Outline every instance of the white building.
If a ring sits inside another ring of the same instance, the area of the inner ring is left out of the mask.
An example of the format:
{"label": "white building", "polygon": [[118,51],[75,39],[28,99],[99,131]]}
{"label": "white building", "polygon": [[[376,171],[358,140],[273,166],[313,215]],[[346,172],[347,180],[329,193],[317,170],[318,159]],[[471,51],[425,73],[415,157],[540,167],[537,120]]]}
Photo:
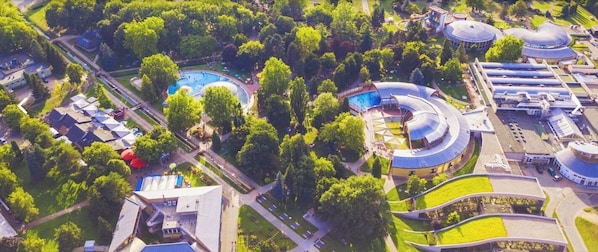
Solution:
{"label": "white building", "polygon": [[566,178],[581,185],[590,186],[598,186],[598,145],[593,143],[581,142],[571,142],[566,149],[561,150],[555,154],[555,166],[559,169],[561,174]]}

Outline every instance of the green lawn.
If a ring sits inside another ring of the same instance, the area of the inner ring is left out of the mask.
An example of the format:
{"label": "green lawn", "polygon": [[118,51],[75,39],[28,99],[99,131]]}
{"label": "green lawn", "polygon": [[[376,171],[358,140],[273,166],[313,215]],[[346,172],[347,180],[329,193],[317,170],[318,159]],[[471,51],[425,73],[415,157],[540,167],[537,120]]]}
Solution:
{"label": "green lawn", "polygon": [[42,224],[35,227],[30,230],[38,232],[39,237],[49,240],[54,239],[54,230],[63,224],[69,221],[73,222],[81,229],[84,240],[94,240],[98,238],[97,220],[90,218],[89,207],[84,207],[67,214],[59,217],[55,219]]}
{"label": "green lawn", "polygon": [[200,156],[196,156],[196,160],[197,160],[221,178],[228,184],[234,188],[238,191],[243,194],[247,194],[249,192],[243,188],[235,183],[230,179],[223,174],[220,170],[213,166],[208,162],[206,161],[204,157]]}
{"label": "green lawn", "polygon": [[455,99],[466,102],[469,102],[470,100],[465,84],[461,83],[461,84],[448,83],[448,82],[442,80],[441,76],[439,74],[435,74],[434,79],[434,80],[440,89],[446,94]]}
{"label": "green lawn", "polygon": [[546,21],[549,20],[544,16],[534,15],[530,21],[533,28],[535,29],[537,28]]}
{"label": "green lawn", "polygon": [[28,19],[42,30],[44,31],[48,31],[50,29],[49,28],[46,21],[46,10],[48,5],[46,4],[42,7],[30,10],[25,13],[25,15]]}
{"label": "green lawn", "polygon": [[[278,218],[284,213],[285,213],[291,218],[287,219],[281,220],[294,231],[300,236],[301,236],[307,231],[314,233],[318,231],[318,228],[314,226],[303,218],[303,215],[307,213],[308,207],[304,205],[298,205],[293,203],[289,203],[285,206],[276,200],[269,192],[263,195],[266,200],[259,203],[267,210],[274,204],[277,208],[273,211],[270,212]],[[295,222],[299,224],[298,228],[293,229],[292,226]]]}
{"label": "green lawn", "polygon": [[279,246],[281,250],[288,251],[297,246],[295,243],[283,234],[269,222],[249,206],[244,205],[240,207],[238,223],[238,236],[236,246],[237,244],[236,251],[254,251],[254,247],[257,242],[269,239],[272,239]]}
{"label": "green lawn", "polygon": [[506,237],[507,234],[501,217],[493,216],[469,221],[445,231],[437,233],[439,244],[456,244],[473,242],[496,237]]}
{"label": "green lawn", "polygon": [[575,221],[576,229],[577,227],[579,233],[584,241],[585,244],[588,249],[593,248],[598,248],[598,239],[596,239],[596,234],[598,234],[598,223],[592,222],[582,217],[576,217]]}
{"label": "green lawn", "polygon": [[188,162],[177,165],[177,170],[183,174],[185,180],[190,182],[192,187],[207,186],[214,185],[218,184],[210,177],[205,174],[198,168],[194,166]]}
{"label": "green lawn", "polygon": [[[374,163],[375,158],[372,155],[369,159],[360,166],[360,170],[363,172],[371,172],[373,163]],[[389,161],[387,158],[380,156],[378,156],[382,168],[381,170],[381,174],[388,174],[389,166]]]}
{"label": "green lawn", "polygon": [[427,192],[422,196],[417,198],[416,203],[416,209],[424,209],[440,205],[451,200],[474,193],[492,192],[493,190],[489,178],[486,176],[470,176],[472,177],[459,178]]}
{"label": "green lawn", "polygon": [[428,231],[432,229],[429,223],[424,221],[414,220],[392,216],[392,223],[395,227],[389,231],[390,235],[394,242],[397,247],[397,250],[402,252],[405,251],[409,252],[414,251],[419,251],[414,247],[407,243],[407,241],[423,244],[427,244],[427,240],[425,236],[421,233],[417,233],[415,232]]}
{"label": "green lawn", "polygon": [[454,177],[473,173],[473,171],[478,160],[481,147],[477,140],[475,143],[474,150],[471,157],[464,166],[460,168],[460,169],[453,173]]}

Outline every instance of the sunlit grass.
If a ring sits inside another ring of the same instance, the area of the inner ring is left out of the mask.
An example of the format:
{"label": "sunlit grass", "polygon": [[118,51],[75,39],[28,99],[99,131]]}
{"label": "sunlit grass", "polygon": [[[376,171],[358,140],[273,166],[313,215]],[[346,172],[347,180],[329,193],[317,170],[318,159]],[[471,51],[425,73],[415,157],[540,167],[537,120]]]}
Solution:
{"label": "sunlit grass", "polygon": [[498,237],[506,237],[507,233],[501,217],[495,217],[490,217],[472,220],[442,232],[438,232],[438,239],[440,244],[457,244],[473,242]]}

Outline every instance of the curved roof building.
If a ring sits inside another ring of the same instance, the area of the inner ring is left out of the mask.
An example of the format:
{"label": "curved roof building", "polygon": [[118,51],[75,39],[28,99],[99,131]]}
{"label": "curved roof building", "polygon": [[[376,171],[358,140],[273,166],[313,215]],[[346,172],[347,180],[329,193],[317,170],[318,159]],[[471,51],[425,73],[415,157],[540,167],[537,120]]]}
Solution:
{"label": "curved roof building", "polygon": [[551,22],[544,22],[536,31],[532,31],[522,28],[513,28],[503,31],[507,35],[511,35],[520,38],[524,41],[524,47],[522,51],[522,55],[527,57],[558,60],[575,58],[577,54],[575,51],[568,47],[572,40],[568,33],[560,26]]}
{"label": "curved roof building", "polygon": [[427,175],[431,173],[440,173],[458,162],[469,143],[470,136],[468,123],[458,110],[436,95],[436,90],[415,84],[398,82],[373,83],[380,97],[381,106],[394,106],[405,113],[404,125],[410,144],[418,140],[421,146],[407,149],[397,149],[393,151],[392,166],[394,175],[406,175],[410,174]]}
{"label": "curved roof building", "polygon": [[501,31],[493,26],[481,22],[465,20],[453,22],[445,27],[444,32],[445,37],[451,41],[454,46],[457,46],[461,43],[465,43],[464,45],[465,49],[470,49],[474,45],[476,45],[478,50],[482,51],[488,49],[495,41],[503,36]]}
{"label": "curved roof building", "polygon": [[570,142],[567,148],[560,151],[555,154],[556,167],[559,168],[560,172],[563,176],[576,183],[587,186],[598,186],[598,145],[593,143],[579,142]]}

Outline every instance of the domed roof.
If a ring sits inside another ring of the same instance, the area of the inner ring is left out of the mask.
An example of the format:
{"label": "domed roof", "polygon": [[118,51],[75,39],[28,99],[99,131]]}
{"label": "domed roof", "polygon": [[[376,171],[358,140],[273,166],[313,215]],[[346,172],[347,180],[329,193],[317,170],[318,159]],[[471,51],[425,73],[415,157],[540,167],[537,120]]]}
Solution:
{"label": "domed roof", "polygon": [[453,22],[447,26],[444,30],[444,35],[448,38],[453,41],[461,41],[477,43],[491,41],[496,39],[502,37],[501,31],[494,27],[485,23],[475,21],[463,20]]}
{"label": "domed roof", "polygon": [[216,82],[210,83],[206,85],[200,90],[198,94],[202,96],[205,96],[205,93],[208,88],[213,87],[221,86],[225,87],[230,90],[232,94],[236,96],[238,91],[237,85],[234,84],[229,82],[223,81],[220,81]]}
{"label": "domed roof", "polygon": [[410,140],[420,140],[425,138],[428,142],[432,142],[442,138],[449,127],[445,115],[433,104],[428,101],[424,98],[410,95],[393,95],[392,97],[396,100],[400,108],[412,112],[413,118],[405,123],[409,131]]}
{"label": "domed roof", "polygon": [[521,38],[527,46],[535,48],[550,48],[566,46],[571,42],[571,38],[564,29],[558,25],[550,22],[544,22],[536,31],[532,31],[522,28],[514,28],[508,29],[504,31],[505,34],[512,35],[516,37]]}

